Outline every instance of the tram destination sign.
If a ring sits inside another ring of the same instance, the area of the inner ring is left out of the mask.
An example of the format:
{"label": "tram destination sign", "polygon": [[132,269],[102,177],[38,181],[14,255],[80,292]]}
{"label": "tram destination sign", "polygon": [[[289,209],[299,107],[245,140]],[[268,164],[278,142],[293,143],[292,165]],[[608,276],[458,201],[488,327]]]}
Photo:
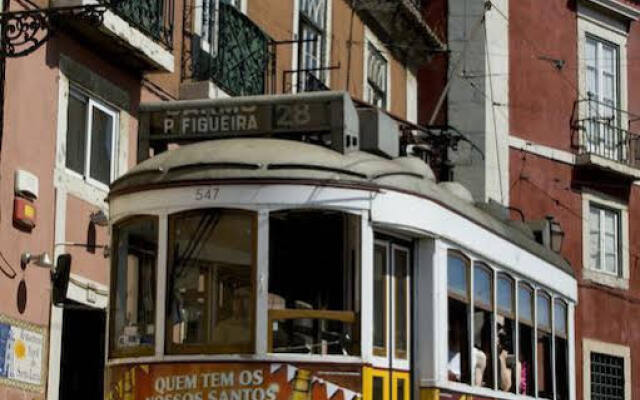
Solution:
{"label": "tram destination sign", "polygon": [[[357,146],[357,138],[359,126],[357,112],[348,94],[344,92],[317,92],[294,95],[253,96],[209,100],[181,101],[144,104],[140,106],[140,125],[141,139],[146,139],[152,143],[163,142],[190,142],[223,138],[249,136],[270,136],[288,134],[306,135],[329,134],[339,147]],[[335,148],[343,151],[348,149],[342,148]],[[345,142],[344,137],[350,137]]]}

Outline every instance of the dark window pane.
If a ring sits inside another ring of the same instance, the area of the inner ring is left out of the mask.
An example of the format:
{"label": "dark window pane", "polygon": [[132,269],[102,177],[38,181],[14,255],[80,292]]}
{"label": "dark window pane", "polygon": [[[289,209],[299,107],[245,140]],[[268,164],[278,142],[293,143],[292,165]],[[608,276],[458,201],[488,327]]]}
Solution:
{"label": "dark window pane", "polygon": [[373,400],[383,400],[384,398],[384,388],[383,379],[380,377],[373,377],[373,383],[372,394]]}
{"label": "dark window pane", "polygon": [[135,348],[146,347],[150,349],[154,347],[155,317],[155,282],[157,259],[158,235],[157,218],[139,218],[120,224],[114,228],[114,297],[112,301],[113,313],[111,317],[112,323],[111,348],[116,351],[130,351]]}
{"label": "dark window pane", "polygon": [[398,250],[394,250],[394,263],[396,283],[395,293],[396,297],[395,302],[395,308],[396,312],[395,319],[395,345],[396,356],[400,358],[407,358],[407,340],[408,302],[408,281],[407,277],[408,273],[408,255],[406,251]]}
{"label": "dark window pane", "polygon": [[[331,354],[338,355],[357,355],[360,351],[359,333],[357,319],[359,303],[356,284],[359,280],[360,218],[340,212],[309,210],[290,210],[270,214],[269,284],[270,314],[274,323],[270,325],[272,338],[271,345],[273,352],[282,353]],[[327,311],[332,311],[336,318],[327,317]],[[313,271],[323,271],[314,275]]]}
{"label": "dark window pane", "polygon": [[515,392],[515,371],[516,369],[514,340],[515,336],[515,324],[513,320],[498,314],[497,319],[497,340],[498,362],[498,389],[507,392]]}
{"label": "dark window pane", "polygon": [[112,116],[97,108],[93,108],[92,123],[92,128],[90,166],[90,177],[99,181],[105,184],[109,184],[111,180],[111,164],[113,152],[112,146],[113,140],[113,131],[114,121]]}
{"label": "dark window pane", "polygon": [[534,367],[533,363],[534,357],[534,332],[532,327],[522,323],[518,323],[519,345],[519,355],[518,364],[519,362],[521,372],[518,393],[533,396],[535,392],[534,381]]}
{"label": "dark window pane", "polygon": [[552,362],[551,339],[551,335],[540,330],[538,330],[537,343],[537,372],[538,382],[537,386],[538,390],[538,396],[542,398],[547,398],[549,399],[553,397],[552,376]]}
{"label": "dark window pane", "polygon": [[254,258],[254,242],[253,215],[245,212],[211,209],[172,215],[169,221],[169,238],[168,280],[167,341],[175,353],[191,349],[203,352],[203,348],[213,353],[234,352],[247,352],[251,350],[253,323],[253,305],[252,266]]}
{"label": "dark window pane", "polygon": [[387,254],[386,247],[382,245],[376,245],[374,252],[374,304],[373,315],[374,321],[373,346],[382,349],[386,347],[386,328],[386,285],[387,263]]}
{"label": "dark window pane", "polygon": [[449,380],[471,384],[469,361],[469,342],[468,305],[452,298],[448,299],[448,347],[449,351],[448,356],[448,376]]}
{"label": "dark window pane", "polygon": [[568,373],[569,369],[568,358],[568,346],[566,340],[555,336],[555,355],[556,371],[555,369],[556,377],[556,400],[568,400],[569,396],[569,377]]}
{"label": "dark window pane", "polygon": [[397,382],[397,390],[396,399],[399,400],[405,400],[405,391],[406,393],[405,386],[405,380],[403,379],[398,379]]}
{"label": "dark window pane", "polygon": [[83,100],[71,94],[70,93],[69,98],[67,120],[66,151],[66,167],[81,174],[84,174],[86,149],[86,141],[87,103]]}
{"label": "dark window pane", "polygon": [[474,385],[493,388],[493,382],[492,339],[492,312],[476,307],[474,311],[474,348],[473,350],[474,362],[473,372],[474,376]]}

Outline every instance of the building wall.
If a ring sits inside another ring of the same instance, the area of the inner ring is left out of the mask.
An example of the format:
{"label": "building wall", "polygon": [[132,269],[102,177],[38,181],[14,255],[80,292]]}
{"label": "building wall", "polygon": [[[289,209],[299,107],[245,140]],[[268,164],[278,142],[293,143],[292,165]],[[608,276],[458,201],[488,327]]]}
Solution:
{"label": "building wall", "polygon": [[[589,355],[583,351],[591,341],[601,342],[604,350],[614,352],[617,345],[629,350],[631,379],[630,388],[634,398],[640,392],[640,382],[635,377],[640,357],[640,339],[636,323],[640,309],[639,277],[636,268],[638,257],[634,249],[638,248],[640,237],[638,224],[640,193],[637,186],[606,174],[597,168],[587,171],[576,165],[577,137],[570,124],[577,111],[575,103],[579,97],[580,75],[586,73],[579,64],[577,9],[575,2],[551,1],[543,9],[533,1],[526,0],[510,3],[510,88],[509,107],[511,119],[511,135],[524,141],[511,139],[510,195],[511,205],[522,210],[527,220],[552,215],[559,221],[565,233],[562,254],[571,262],[579,282],[579,302],[576,311],[576,399],[588,398],[590,394],[584,384],[589,378]],[[583,195],[594,192],[606,196],[628,207],[629,223],[629,242],[621,251],[629,260],[629,289],[612,288],[586,276],[584,238],[588,216],[583,211]],[[627,40],[627,58],[620,61],[621,73],[627,68],[628,89],[621,96],[628,96],[628,111],[637,113],[640,102],[637,92],[640,70],[634,61],[640,51],[637,35],[639,23],[631,22]]]}

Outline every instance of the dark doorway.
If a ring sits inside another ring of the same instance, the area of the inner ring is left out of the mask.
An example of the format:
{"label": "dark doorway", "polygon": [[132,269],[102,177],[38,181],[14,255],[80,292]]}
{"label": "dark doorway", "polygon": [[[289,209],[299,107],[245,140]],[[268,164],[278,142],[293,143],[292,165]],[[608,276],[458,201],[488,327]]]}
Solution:
{"label": "dark doorway", "polygon": [[104,375],[106,314],[103,310],[84,307],[76,304],[66,306],[63,313],[62,343],[60,373],[60,400],[78,399],[89,400],[103,400]]}

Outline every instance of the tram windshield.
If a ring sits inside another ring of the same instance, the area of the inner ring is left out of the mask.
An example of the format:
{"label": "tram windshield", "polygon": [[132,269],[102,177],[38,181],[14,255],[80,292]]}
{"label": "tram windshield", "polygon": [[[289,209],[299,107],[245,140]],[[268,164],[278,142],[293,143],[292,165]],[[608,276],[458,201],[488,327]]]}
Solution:
{"label": "tram windshield", "polygon": [[271,214],[270,221],[269,312],[270,341],[271,351],[278,353],[295,353],[355,355],[359,354],[359,342],[356,331],[358,306],[357,285],[359,273],[359,218],[342,213],[327,211],[286,211]]}
{"label": "tram windshield", "polygon": [[220,353],[251,352],[253,348],[253,299],[254,231],[254,215],[248,212],[214,209],[208,209],[175,214],[169,218],[169,227],[167,293],[168,302],[167,319],[168,350],[173,353],[208,352]]}

